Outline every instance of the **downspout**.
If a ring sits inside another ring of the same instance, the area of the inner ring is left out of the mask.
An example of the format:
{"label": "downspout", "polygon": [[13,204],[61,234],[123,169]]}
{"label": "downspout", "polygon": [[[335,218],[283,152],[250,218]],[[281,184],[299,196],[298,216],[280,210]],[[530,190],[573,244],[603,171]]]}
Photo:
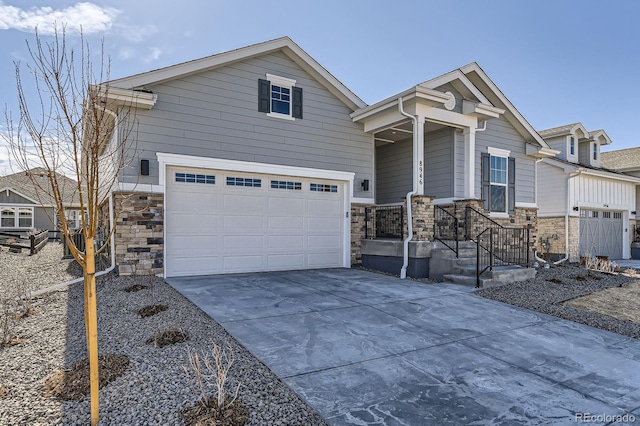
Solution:
{"label": "downspout", "polygon": [[413,189],[406,194],[408,235],[403,242],[403,263],[400,274],[401,279],[406,279],[406,270],[408,266],[409,251],[408,246],[413,237],[411,197],[416,194],[418,185],[417,178],[417,147],[415,142],[416,138],[415,132],[419,131],[417,123],[417,117],[416,117],[405,112],[403,108],[403,102],[402,97],[398,97],[398,107],[400,114],[411,119],[413,122],[414,133],[413,138],[414,139],[413,146]]}
{"label": "downspout", "polygon": [[567,181],[567,203],[565,217],[565,257],[553,263],[556,265],[563,263],[569,259],[569,234],[568,236],[569,228],[569,217],[571,209],[570,201],[570,183],[572,177],[578,176],[582,173],[579,169],[576,175],[572,176],[570,175]]}

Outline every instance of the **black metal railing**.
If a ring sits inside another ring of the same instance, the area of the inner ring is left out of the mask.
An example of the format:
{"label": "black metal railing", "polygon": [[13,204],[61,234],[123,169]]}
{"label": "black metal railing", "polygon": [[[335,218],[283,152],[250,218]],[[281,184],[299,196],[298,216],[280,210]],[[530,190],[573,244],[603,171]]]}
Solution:
{"label": "black metal railing", "polygon": [[458,256],[459,250],[459,221],[456,215],[456,206],[436,206],[434,208],[434,240],[440,241],[444,245],[455,252],[456,256]]}
{"label": "black metal railing", "polygon": [[467,206],[465,209],[464,223],[464,239],[467,240],[476,241],[479,234],[483,232],[488,228],[498,227],[499,228],[503,228],[503,226],[475,209]]}
{"label": "black metal railing", "polygon": [[371,239],[374,238],[388,238],[403,239],[404,235],[404,209],[403,205],[388,205],[386,206],[374,206],[365,208],[365,238]]}
{"label": "black metal railing", "polygon": [[480,288],[480,277],[485,271],[490,270],[497,266],[517,265],[522,266],[528,266],[530,261],[530,234],[528,228],[517,228],[503,227],[496,223],[497,226],[492,226],[487,228],[476,236],[476,286]]}

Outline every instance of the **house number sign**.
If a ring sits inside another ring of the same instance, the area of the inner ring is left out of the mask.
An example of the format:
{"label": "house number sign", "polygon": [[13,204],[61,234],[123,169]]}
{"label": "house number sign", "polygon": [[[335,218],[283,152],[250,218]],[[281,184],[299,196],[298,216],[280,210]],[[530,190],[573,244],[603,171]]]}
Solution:
{"label": "house number sign", "polygon": [[421,159],[419,162],[419,185],[422,185],[423,183],[423,162]]}

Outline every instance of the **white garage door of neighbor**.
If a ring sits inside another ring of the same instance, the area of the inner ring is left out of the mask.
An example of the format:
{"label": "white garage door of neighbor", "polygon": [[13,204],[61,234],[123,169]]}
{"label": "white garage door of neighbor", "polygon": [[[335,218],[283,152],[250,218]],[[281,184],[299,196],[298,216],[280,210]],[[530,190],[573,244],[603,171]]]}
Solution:
{"label": "white garage door of neighbor", "polygon": [[580,210],[580,255],[603,256],[608,256],[609,259],[622,259],[623,222],[623,216],[622,212],[605,211],[595,210]]}
{"label": "white garage door of neighbor", "polygon": [[240,172],[173,167],[168,167],[166,177],[165,222],[165,271],[167,276],[178,276],[334,267],[344,266],[344,182]]}

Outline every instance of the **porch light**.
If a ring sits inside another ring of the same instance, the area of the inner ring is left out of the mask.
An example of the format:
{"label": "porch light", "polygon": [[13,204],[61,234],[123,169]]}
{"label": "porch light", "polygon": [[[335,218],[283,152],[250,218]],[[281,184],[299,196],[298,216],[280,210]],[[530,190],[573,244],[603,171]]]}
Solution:
{"label": "porch light", "polygon": [[147,159],[142,159],[140,162],[140,174],[143,176],[148,176],[149,174],[149,160]]}
{"label": "porch light", "polygon": [[573,209],[573,211],[579,211],[579,207],[578,206],[574,206]]}
{"label": "porch light", "polygon": [[361,182],[361,186],[363,191],[369,191],[369,181],[370,180],[366,179]]}

